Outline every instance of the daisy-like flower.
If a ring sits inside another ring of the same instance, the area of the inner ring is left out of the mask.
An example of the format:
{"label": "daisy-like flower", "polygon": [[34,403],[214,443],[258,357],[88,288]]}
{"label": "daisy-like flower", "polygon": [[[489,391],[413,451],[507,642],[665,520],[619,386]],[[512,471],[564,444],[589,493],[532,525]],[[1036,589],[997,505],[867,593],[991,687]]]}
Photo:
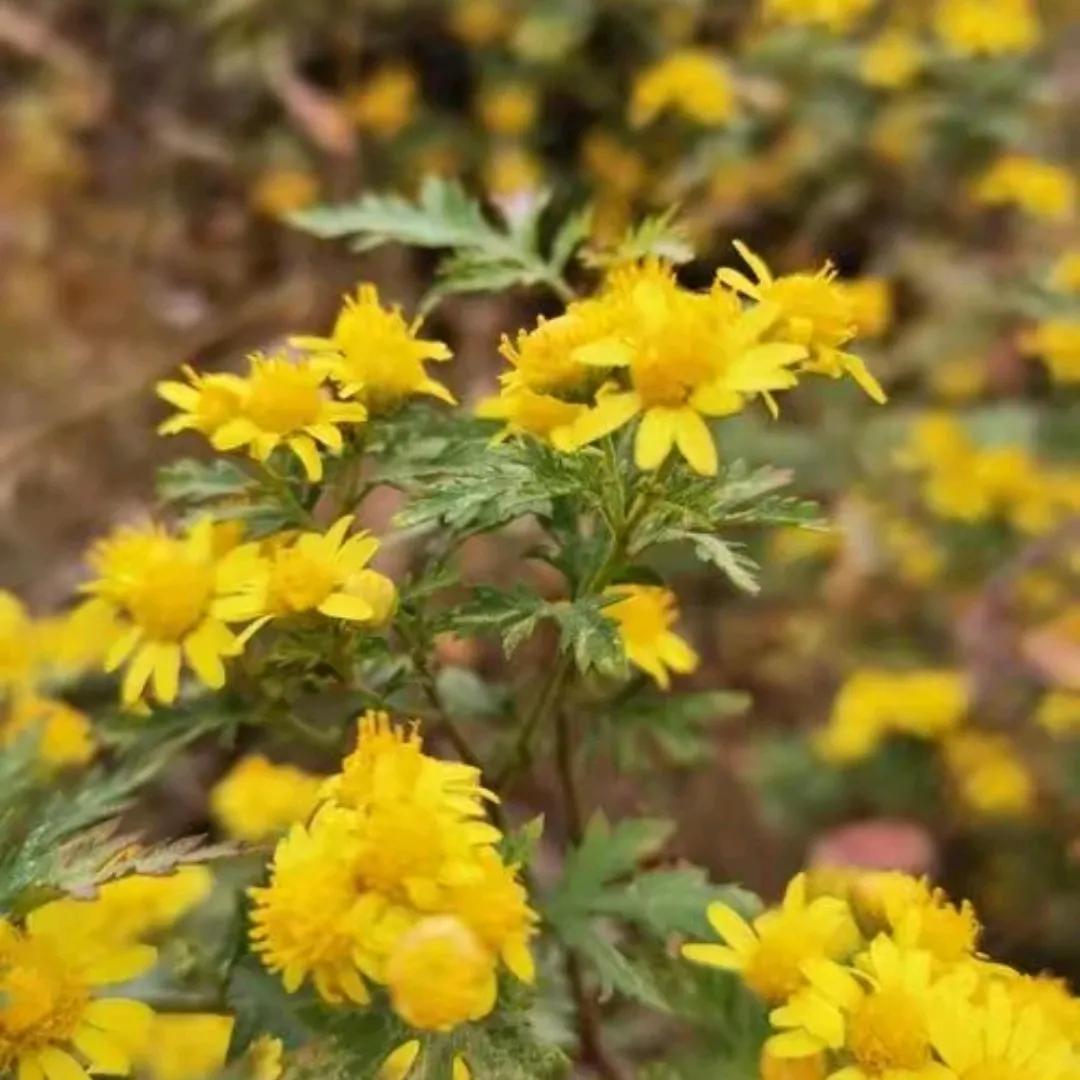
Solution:
{"label": "daisy-like flower", "polygon": [[150,1007],[140,1002],[101,994],[101,988],[140,976],[155,963],[156,953],[151,946],[95,940],[86,930],[81,917],[93,904],[62,901],[35,909],[26,919],[25,930],[0,917],[0,1074],[17,1070],[20,1080],[87,1080],[89,1072],[128,1076],[132,1068],[132,1057],[146,1044],[153,1015]]}
{"label": "daisy-like flower", "polygon": [[1080,384],[1080,319],[1061,318],[1044,321],[1023,336],[1021,344],[1030,353],[1041,357],[1055,383],[1070,385]]}
{"label": "daisy-like flower", "polygon": [[951,1080],[948,1070],[934,1061],[929,1019],[946,985],[933,983],[931,954],[899,947],[886,936],[878,936],[859,959],[855,970],[826,959],[810,958],[803,965],[808,986],[798,991],[789,1002],[772,1011],[769,1021],[782,1032],[772,1037],[767,1044],[771,1053],[779,1057],[801,1057],[826,1051],[843,1052],[852,1063],[832,1074],[833,1080],[889,1080],[901,1076],[908,1080]]}
{"label": "daisy-like flower", "polygon": [[196,431],[209,438],[227,423],[239,417],[246,388],[245,381],[239,376],[229,373],[204,374],[185,364],[181,369],[187,381],[164,380],[156,385],[157,395],[180,411],[158,425],[158,434],[169,435],[191,430]]}
{"label": "daisy-like flower", "polygon": [[1037,11],[1033,0],[938,0],[934,10],[933,24],[936,34],[953,52],[965,56],[992,56],[1029,51],[1039,43],[1042,33]]}
{"label": "daisy-like flower", "polygon": [[230,622],[251,621],[255,629],[269,620],[313,613],[349,622],[382,623],[392,614],[397,596],[392,580],[366,567],[379,548],[378,541],[365,531],[346,537],[354,519],[349,514],[336,521],[326,533],[303,532],[294,538],[273,543],[266,554],[246,555],[223,589],[228,593],[214,604],[216,616]]}
{"label": "daisy-like flower", "polygon": [[829,262],[814,274],[803,272],[775,277],[764,261],[741,242],[736,241],[735,246],[754,274],[754,282],[734,269],[722,268],[717,272],[717,281],[762,304],[776,307],[778,315],[770,330],[770,339],[804,345],[810,356],[801,366],[802,370],[835,378],[849,374],[875,402],[882,403],[886,400],[884,392],[861,358],[842,349],[857,333],[855,314],[849,299],[836,280],[836,272]]}
{"label": "daisy-like flower", "polygon": [[63,701],[29,692],[18,692],[7,702],[6,713],[0,711],[0,746],[9,746],[28,734],[37,738],[37,759],[48,768],[62,768],[86,764],[94,757],[95,743],[91,721],[85,714]]}
{"label": "daisy-like flower", "polygon": [[224,451],[247,447],[250,457],[264,463],[278,446],[286,446],[299,459],[309,480],[316,482],[323,477],[323,463],[316,444],[321,444],[334,454],[344,446],[340,425],[362,423],[367,417],[367,411],[361,403],[333,401],[324,391],[326,370],[310,361],[293,361],[282,355],[267,356],[257,353],[249,357],[250,371],[246,379],[239,414],[216,429],[209,438],[213,446]]}
{"label": "daisy-like flower", "polygon": [[407,323],[398,307],[383,308],[374,285],[361,284],[355,297],[346,297],[329,338],[305,336],[294,338],[291,343],[309,353],[318,370],[325,371],[338,386],[343,397],[359,399],[372,413],[395,408],[410,396],[418,394],[432,396],[451,404],[456,400],[446,387],[429,376],[424,366],[426,361],[445,361],[451,358],[450,351],[444,343],[417,337],[420,319]]}
{"label": "daisy-like flower", "polygon": [[744,982],[769,1005],[784,1002],[807,984],[805,965],[812,960],[834,960],[850,953],[858,942],[858,934],[847,903],[837,898],[825,895],[808,901],[806,874],[800,874],[790,882],[780,907],[763,912],[750,924],[735,910],[723,903],[712,903],[707,910],[708,920],[726,944],[696,943],[684,945],[681,953],[686,959],[726,970],[739,972]]}
{"label": "daisy-like flower", "polygon": [[670,687],[670,672],[685,674],[695,671],[700,659],[689,644],[671,630],[678,618],[677,598],[673,592],[660,586],[626,584],[609,587],[604,595],[620,598],[603,609],[604,615],[617,623],[619,636],[628,659],[651,676],[662,689]]}
{"label": "daisy-like flower", "polygon": [[728,122],[735,113],[735,96],[730,76],[725,65],[717,56],[704,49],[686,48],[671,53],[643,72],[635,81],[630,106],[630,122],[636,126],[645,126],[667,109],[679,112],[688,119],[705,126],[717,126]]}
{"label": "daisy-like flower", "polygon": [[243,757],[211,791],[210,803],[214,816],[228,836],[251,843],[258,843],[279,835],[295,823],[305,821],[315,808],[325,777],[308,773],[292,765],[274,763],[261,755],[255,754]]}
{"label": "daisy-like flower", "polygon": [[177,698],[180,670],[185,663],[206,686],[217,689],[225,684],[224,659],[241,653],[244,639],[233,634],[214,610],[215,604],[229,592],[233,573],[243,573],[255,553],[249,544],[220,557],[215,554],[213,524],[203,518],[183,536],[175,536],[156,526],[120,529],[93,546],[88,559],[96,577],[82,587],[123,626],[104,660],[105,671],[115,671],[126,665],[122,686],[122,701],[135,705],[150,682],[157,700],[169,704]]}
{"label": "daisy-like flower", "polygon": [[1077,201],[1077,184],[1072,174],[1062,167],[1033,157],[1011,153],[1000,158],[975,182],[972,190],[975,201],[988,206],[1015,206],[1034,217],[1052,221],[1060,221],[1068,218],[1074,211]]}

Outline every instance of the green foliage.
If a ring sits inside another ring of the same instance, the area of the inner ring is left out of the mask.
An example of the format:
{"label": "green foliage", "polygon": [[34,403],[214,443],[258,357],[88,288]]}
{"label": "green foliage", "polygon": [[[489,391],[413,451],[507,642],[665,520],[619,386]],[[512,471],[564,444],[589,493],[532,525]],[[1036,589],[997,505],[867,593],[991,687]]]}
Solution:
{"label": "green foliage", "polygon": [[583,261],[590,266],[604,269],[640,260],[649,257],[658,257],[676,264],[689,262],[695,256],[682,224],[677,219],[678,207],[672,207],[660,213],[648,216],[628,227],[615,245],[609,249],[589,248],[583,253]]}
{"label": "green foliage", "polygon": [[561,277],[575,249],[586,237],[590,220],[584,212],[569,217],[559,226],[549,247],[544,248],[541,225],[546,202],[538,198],[526,213],[494,220],[455,182],[431,176],[426,178],[415,203],[396,195],[369,194],[344,205],[318,207],[295,212],[290,219],[295,226],[324,238],[351,237],[354,250],[365,250],[392,241],[416,247],[451,251],[439,265],[436,283],[424,305],[428,307],[448,293],[502,290],[517,285],[544,284],[565,295],[567,289]]}

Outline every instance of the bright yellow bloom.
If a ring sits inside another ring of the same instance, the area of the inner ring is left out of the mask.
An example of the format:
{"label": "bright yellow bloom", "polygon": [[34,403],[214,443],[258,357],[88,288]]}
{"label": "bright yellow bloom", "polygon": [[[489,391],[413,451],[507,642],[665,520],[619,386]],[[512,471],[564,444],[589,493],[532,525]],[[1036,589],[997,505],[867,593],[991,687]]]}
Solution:
{"label": "bright yellow bloom", "polygon": [[1030,353],[1039,355],[1046,365],[1054,382],[1064,385],[1074,385],[1080,383],[1080,320],[1060,318],[1044,321],[1022,339],[1023,347]]}
{"label": "bright yellow bloom", "polygon": [[683,674],[695,671],[700,659],[689,644],[671,630],[678,618],[677,598],[674,593],[664,587],[627,584],[613,586],[606,590],[605,595],[620,598],[603,609],[604,615],[618,623],[619,636],[628,659],[651,676],[662,689],[670,687],[670,671]]}
{"label": "bright yellow bloom", "polygon": [[874,5],[874,0],[764,0],[764,14],[767,19],[787,24],[798,25],[819,26],[836,33],[842,33],[848,30],[864,16]]}
{"label": "bright yellow bloom", "polygon": [[83,765],[94,757],[95,743],[91,721],[85,714],[61,700],[41,696],[35,693],[19,692],[12,696],[7,705],[6,716],[0,714],[0,746],[9,746],[28,734],[35,739],[38,759],[47,767],[60,768]]}
{"label": "bright yellow bloom", "polygon": [[181,411],[158,425],[158,434],[167,435],[189,430],[196,431],[209,438],[216,434],[224,425],[239,417],[246,387],[243,379],[231,373],[202,374],[186,364],[181,369],[188,383],[167,380],[158,383],[156,389],[157,395]]}
{"label": "bright yellow bloom", "polygon": [[629,111],[630,122],[635,126],[643,126],[650,123],[666,110],[670,109],[699,124],[712,127],[725,124],[733,118],[736,106],[733,84],[726,67],[716,54],[700,48],[684,48],[670,53],[637,76],[633,88]]}
{"label": "bright yellow bloom", "polygon": [[522,145],[512,143],[497,146],[487,159],[483,172],[485,190],[494,198],[513,199],[531,195],[539,190],[543,184],[544,172],[542,164],[532,152]]}
{"label": "bright yellow bloom", "polygon": [[380,547],[378,541],[365,531],[346,537],[354,519],[349,514],[339,519],[326,533],[306,532],[271,545],[265,555],[253,553],[231,559],[232,572],[222,584],[223,595],[214,606],[216,616],[230,622],[256,621],[255,626],[269,620],[317,613],[332,619],[375,624],[384,622],[392,615],[396,602],[396,590],[391,580],[365,567]]}
{"label": "bright yellow bloom", "polygon": [[137,1059],[138,1065],[154,1080],[205,1080],[218,1074],[223,1069],[234,1023],[233,1016],[192,1013],[171,1015],[154,1015],[150,1030],[150,1036]]}
{"label": "bright yellow bloom", "polygon": [[1047,693],[1040,702],[1035,715],[1036,723],[1051,735],[1058,737],[1080,734],[1080,693],[1063,690],[1055,690]]}
{"label": "bright yellow bloom", "polygon": [[349,92],[345,102],[346,110],[358,127],[380,139],[391,139],[408,126],[415,114],[419,89],[416,77],[409,68],[398,64],[388,64],[378,69],[360,86]]}
{"label": "bright yellow bloom", "polygon": [[387,965],[387,982],[393,1009],[415,1029],[446,1032],[462,1023],[483,1018],[494,1008],[497,994],[494,957],[462,921],[450,914],[423,918],[397,942]]}
{"label": "bright yellow bloom", "polygon": [[234,450],[246,446],[251,458],[264,463],[278,446],[286,446],[299,459],[309,480],[316,483],[323,477],[323,463],[316,444],[321,444],[333,453],[339,453],[344,445],[340,425],[362,423],[367,417],[367,411],[361,403],[333,401],[323,393],[326,371],[311,361],[294,362],[282,355],[267,356],[257,353],[249,356],[250,372],[245,382],[240,414],[216,429],[209,439],[217,450]]}
{"label": "bright yellow bloom", "polygon": [[1002,984],[1015,1008],[1022,1011],[1031,1006],[1035,1006],[1049,1025],[1072,1043],[1074,1050],[1080,1051],[1080,999],[1072,994],[1064,980],[1047,975],[1024,975],[1006,969],[1006,977],[1002,979]]}
{"label": "bright yellow bloom", "polygon": [[735,246],[755,275],[754,282],[738,271],[727,268],[718,270],[717,280],[766,307],[774,307],[779,313],[770,333],[771,339],[802,345],[809,351],[809,359],[801,364],[803,370],[836,378],[849,374],[875,402],[884,403],[886,395],[860,358],[841,349],[858,333],[851,301],[835,278],[837,273],[828,262],[815,274],[803,272],[775,277],[763,260],[737,240]]}
{"label": "bright yellow bloom", "polygon": [[153,965],[157,953],[148,946],[95,941],[80,917],[95,905],[62,901],[35,909],[27,918],[24,931],[0,917],[0,1072],[18,1071],[19,1080],[85,1080],[88,1073],[130,1074],[133,1056],[141,1050],[149,1036],[153,1014],[147,1005],[133,1000],[96,995],[97,988],[133,979]]}
{"label": "bright yellow bloom", "polygon": [[957,1080],[1067,1080],[1076,1076],[1077,1059],[1068,1040],[1055,1030],[1035,1004],[1018,1009],[1003,986],[995,985],[989,988],[985,1002],[975,1004],[956,995],[946,995],[929,1013],[928,1021],[934,1047]]}
{"label": "bright yellow bloom", "polygon": [[826,1051],[845,1051],[852,1064],[832,1076],[850,1080],[948,1080],[947,1074],[933,1061],[929,1022],[936,1001],[930,954],[900,947],[888,938],[879,935],[857,961],[854,971],[827,959],[810,959],[805,965],[805,977],[810,984],[770,1015],[771,1024],[782,1032],[768,1040],[769,1051],[776,1056],[797,1058]]}
{"label": "bright yellow bloom", "polygon": [[972,190],[974,199],[981,204],[993,206],[1015,206],[1034,217],[1052,221],[1060,221],[1068,218],[1074,211],[1077,199],[1077,188],[1075,179],[1065,168],[1029,156],[1012,154],[1000,158],[975,183]]}
{"label": "bright yellow bloom", "polygon": [[355,297],[346,297],[329,338],[297,337],[291,343],[309,352],[318,365],[339,387],[343,397],[359,399],[373,413],[395,408],[411,395],[424,394],[454,404],[455,399],[447,388],[430,377],[424,367],[426,360],[443,361],[450,359],[451,353],[443,343],[418,338],[420,319],[407,324],[398,307],[382,307],[375,285],[360,284]]}
{"label": "bright yellow bloom", "polygon": [[1033,0],[938,0],[934,16],[934,29],[943,42],[954,52],[964,56],[985,55],[989,56],[1029,51],[1037,45],[1041,37],[1041,29]]}
{"label": "bright yellow bloom", "polygon": [[991,817],[1022,817],[1030,813],[1034,806],[1036,791],[1033,777],[1007,737],[971,731],[952,736],[945,744],[945,759],[956,791],[963,804],[976,814]]}
{"label": "bright yellow bloom", "polygon": [[922,51],[917,40],[913,35],[902,29],[888,29],[867,44],[860,60],[860,76],[868,85],[888,89],[897,89],[909,85],[921,70],[923,62]]}
{"label": "bright yellow bloom", "polygon": [[295,823],[305,821],[315,808],[325,778],[286,764],[276,764],[261,755],[251,754],[239,760],[215,786],[210,794],[210,804],[215,818],[229,837],[256,844],[279,835]]}
{"label": "bright yellow bloom", "polygon": [[696,943],[683,945],[682,956],[692,961],[739,973],[748,987],[769,1004],[780,1004],[806,985],[805,966],[814,958],[834,960],[846,956],[857,946],[858,934],[847,904],[837,898],[824,896],[808,901],[806,874],[799,874],[789,884],[781,906],[764,912],[750,924],[732,908],[717,901],[707,909],[707,919],[726,944]]}
{"label": "bright yellow bloom", "polygon": [[284,166],[269,169],[258,176],[249,194],[250,202],[255,209],[270,217],[280,218],[309,206],[317,200],[319,192],[319,181],[310,169]]}
{"label": "bright yellow bloom", "polygon": [[265,1035],[260,1035],[250,1043],[247,1054],[251,1073],[251,1080],[279,1080],[283,1072],[283,1061],[284,1047],[281,1039]]}
{"label": "bright yellow bloom", "polygon": [[1050,279],[1051,287],[1062,292],[1080,295],[1080,250],[1072,250],[1064,253],[1054,264],[1051,270]]}
{"label": "bright yellow bloom", "polygon": [[882,337],[891,327],[894,317],[892,291],[887,279],[869,276],[836,283],[847,299],[858,336],[871,339]]}
{"label": "bright yellow bloom", "polygon": [[155,698],[169,704],[177,697],[181,665],[186,663],[202,683],[216,690],[225,684],[224,658],[240,654],[243,644],[214,613],[214,605],[222,597],[232,569],[247,557],[247,549],[237,549],[220,559],[215,557],[213,525],[206,519],[199,521],[183,536],[173,536],[158,527],[121,528],[92,547],[88,561],[97,576],[82,588],[102,604],[122,623],[124,629],[104,660],[105,669],[112,672],[126,665],[121,698],[129,706],[139,700],[151,680]]}
{"label": "bright yellow bloom", "polygon": [[540,104],[536,88],[520,82],[507,82],[483,89],[477,102],[477,111],[482,124],[491,133],[498,136],[513,138],[521,136],[530,130],[536,122]]}
{"label": "bright yellow bloom", "polygon": [[0,691],[27,684],[31,681],[34,665],[34,656],[31,619],[21,601],[13,594],[5,590],[0,590]]}

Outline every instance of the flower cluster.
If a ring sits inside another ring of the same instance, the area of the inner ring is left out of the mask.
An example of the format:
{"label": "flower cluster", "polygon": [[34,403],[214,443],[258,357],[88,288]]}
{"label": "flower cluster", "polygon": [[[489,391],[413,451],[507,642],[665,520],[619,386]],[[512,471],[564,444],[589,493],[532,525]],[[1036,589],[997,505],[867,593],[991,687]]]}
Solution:
{"label": "flower cluster", "polygon": [[843,350],[857,330],[851,301],[828,266],[818,272],[775,276],[757,256],[738,244],[755,275],[754,281],[731,269],[720,269],[712,290],[697,293],[680,286],[671,267],[655,259],[612,269],[595,296],[571,303],[564,314],[503,343],[502,352],[513,369],[502,376],[500,394],[480,404],[479,415],[507,422],[503,435],[526,434],[547,439],[559,449],[572,450],[599,440],[640,417],[635,440],[635,459],[639,469],[658,469],[675,447],[697,473],[715,475],[718,467],[717,451],[705,418],[731,416],[760,396],[775,413],[775,393],[795,387],[801,374],[852,375],[874,400],[884,401],[882,390],[857,356]]}
{"label": "flower cluster", "polygon": [[501,834],[486,818],[485,803],[495,797],[481,787],[478,771],[470,766],[438,760],[425,754],[417,731],[393,725],[386,714],[369,712],[360,719],[358,747],[324,788],[325,800],[307,825],[295,824],[275,850],[269,884],[252,890],[252,945],[270,971],[278,972],[290,992],[309,978],[323,999],[334,1004],[368,1005],[375,987],[386,994],[395,1013],[417,1031],[445,1031],[489,1014],[496,1005],[498,962],[524,983],[534,980],[529,943],[537,922],[514,866],[504,861],[497,847]]}
{"label": "flower cluster", "polygon": [[709,906],[708,919],[724,943],[688,944],[682,950],[688,960],[737,972],[744,982],[769,1008],[772,1034],[765,1046],[762,1067],[764,1076],[842,1077],[846,1080],[966,1080],[988,1077],[1000,1080],[1068,1080],[1080,1065],[1080,1003],[1057,980],[1024,975],[977,953],[980,928],[970,903],[956,904],[924,881],[894,872],[826,871],[794,879],[780,908],[767,910],[750,924],[723,903]]}

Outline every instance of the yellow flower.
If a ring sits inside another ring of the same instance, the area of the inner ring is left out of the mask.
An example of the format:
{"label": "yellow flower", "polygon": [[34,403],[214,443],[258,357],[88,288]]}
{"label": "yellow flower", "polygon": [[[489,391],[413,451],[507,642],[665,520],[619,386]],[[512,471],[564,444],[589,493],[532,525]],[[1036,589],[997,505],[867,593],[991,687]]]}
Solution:
{"label": "yellow flower", "polygon": [[80,914],[94,906],[87,903],[61,902],[37,908],[27,917],[25,930],[20,930],[6,919],[0,918],[0,1073],[18,1070],[19,1080],[85,1080],[89,1072],[128,1075],[132,1068],[132,1057],[147,1043],[153,1014],[146,1004],[128,999],[98,996],[97,988],[135,978],[153,965],[157,954],[148,946],[131,944],[115,948],[111,942],[96,942],[87,933]]}
{"label": "yellow flower", "polygon": [[938,0],[934,14],[934,29],[943,42],[954,52],[964,56],[993,55],[1029,51],[1037,45],[1041,37],[1041,29],[1034,3],[1030,0]]}
{"label": "yellow flower", "polygon": [[1080,294],[1080,249],[1065,252],[1054,264],[1051,270],[1050,279],[1051,287],[1061,292],[1075,294]]}
{"label": "yellow flower", "polygon": [[811,959],[837,959],[850,953],[857,945],[858,935],[847,903],[826,895],[808,901],[806,874],[799,874],[789,884],[781,906],[762,913],[750,925],[733,909],[717,901],[706,910],[709,922],[727,944],[699,943],[683,945],[682,956],[692,961],[739,973],[745,984],[767,1003],[777,1004],[786,1000],[807,984],[804,969]]}
{"label": "yellow flower", "polygon": [[1071,1080],[1076,1074],[1077,1059],[1068,1040],[1055,1030],[1035,1004],[1020,1008],[1014,1005],[1004,987],[996,985],[989,987],[985,1001],[977,1004],[948,994],[929,1012],[928,1021],[934,1047],[956,1080]]}
{"label": "yellow flower", "polygon": [[250,192],[249,198],[253,208],[270,217],[280,218],[309,206],[318,199],[319,183],[317,178],[309,169],[281,166],[267,170],[258,176]]}
{"label": "yellow flower", "polygon": [[34,656],[31,619],[21,601],[13,594],[5,590],[0,590],[0,691],[29,683],[33,672]]}
{"label": "yellow flower", "polygon": [[1064,980],[1047,975],[1024,975],[1006,969],[1006,977],[1002,980],[1002,984],[1015,1008],[1020,1011],[1034,1005],[1050,1026],[1072,1042],[1074,1049],[1080,1051],[1080,998],[1073,996]]}
{"label": "yellow flower", "polygon": [[1036,792],[1033,777],[1006,737],[971,731],[953,736],[945,743],[945,759],[958,795],[965,806],[977,814],[992,817],[1024,817],[1033,810]]}
{"label": "yellow flower", "polygon": [[845,1051],[852,1063],[837,1074],[845,1080],[900,1080],[948,1080],[948,1074],[933,1062],[929,1020],[936,1001],[930,954],[918,950],[904,949],[882,935],[874,940],[852,970],[827,959],[809,959],[804,966],[808,985],[770,1015],[771,1024],[782,1031],[768,1041],[769,1051],[776,1056],[797,1058],[826,1051]]}
{"label": "yellow flower", "polygon": [[874,339],[884,336],[893,323],[893,302],[890,284],[886,279],[870,276],[837,283],[842,293],[847,299],[857,336]]}
{"label": "yellow flower", "polygon": [[874,0],[765,0],[764,14],[767,19],[787,24],[820,26],[835,33],[842,33],[848,30],[874,6]]}
{"label": "yellow flower", "polygon": [[137,1058],[137,1064],[154,1080],[204,1080],[217,1075],[223,1069],[234,1023],[233,1017],[224,1015],[191,1013],[153,1016],[149,1038]]}
{"label": "yellow flower", "polygon": [[664,587],[626,584],[613,586],[606,590],[605,595],[619,598],[603,609],[604,615],[618,624],[619,636],[628,659],[651,676],[662,689],[670,687],[670,670],[680,674],[691,673],[698,666],[699,658],[687,642],[671,630],[678,618],[677,598],[674,593]]}
{"label": "yellow flower", "polygon": [[252,1080],[279,1080],[283,1072],[283,1061],[284,1047],[281,1039],[265,1035],[260,1035],[250,1043],[247,1053]]}
{"label": "yellow flower", "polygon": [[293,362],[282,355],[267,356],[256,353],[249,358],[250,372],[245,382],[240,414],[216,429],[210,436],[211,444],[218,450],[233,450],[246,446],[251,458],[264,463],[278,446],[287,446],[300,461],[309,480],[316,483],[323,477],[323,465],[316,443],[321,444],[333,453],[341,452],[343,440],[339,425],[362,423],[367,417],[367,410],[359,403],[333,401],[323,393],[326,370],[310,361]]}
{"label": "yellow flower", "polygon": [[86,764],[94,757],[95,743],[90,719],[83,713],[61,700],[40,696],[34,693],[21,692],[14,695],[8,703],[6,718],[0,718],[0,746],[9,746],[30,732],[37,741],[37,758],[48,767],[61,768]]}
{"label": "yellow flower", "polygon": [[181,369],[188,382],[166,381],[158,382],[156,389],[157,395],[181,411],[159,424],[158,434],[167,435],[193,429],[209,438],[216,434],[223,426],[239,417],[246,388],[244,380],[238,376],[227,373],[201,374],[188,365],[184,365]]}
{"label": "yellow flower", "polygon": [[1075,179],[1065,168],[1029,156],[1013,154],[1000,157],[975,183],[972,190],[974,199],[981,204],[993,206],[1015,206],[1032,216],[1051,221],[1060,221],[1068,218],[1075,209],[1077,195]]}
{"label": "yellow flower", "polygon": [[1080,734],[1080,693],[1063,690],[1055,690],[1047,693],[1040,702],[1035,715],[1036,723],[1046,731],[1056,737]]}
{"label": "yellow flower", "polygon": [[420,319],[406,323],[398,307],[383,308],[374,285],[361,284],[355,297],[346,297],[329,338],[299,337],[292,340],[292,344],[309,352],[321,370],[337,383],[343,396],[358,399],[373,412],[395,408],[411,395],[424,393],[454,405],[455,399],[447,388],[430,377],[424,367],[425,361],[446,361],[452,355],[444,343],[418,338]]}
{"label": "yellow flower", "polygon": [[483,89],[477,103],[477,111],[484,127],[494,135],[512,138],[525,134],[535,124],[539,109],[539,99],[535,88],[519,82],[508,82]]}
{"label": "yellow flower", "polygon": [[97,576],[82,589],[107,606],[124,628],[104,660],[105,670],[114,671],[126,664],[121,700],[130,705],[139,700],[150,680],[156,699],[169,704],[177,697],[181,667],[185,662],[203,684],[216,690],[225,684],[224,658],[240,654],[243,644],[212,611],[225,590],[232,568],[247,559],[248,548],[239,548],[219,560],[213,553],[213,525],[205,519],[195,524],[184,536],[172,536],[159,527],[121,528],[92,547],[88,561]]}
{"label": "yellow flower", "polygon": [[716,275],[718,281],[765,306],[777,308],[779,315],[771,330],[772,339],[804,345],[811,355],[801,366],[803,370],[838,378],[848,373],[875,402],[884,403],[886,395],[860,358],[841,349],[858,331],[850,300],[835,279],[835,271],[828,262],[815,275],[803,272],[775,277],[763,260],[737,240],[735,246],[756,276],[754,282],[733,269],[721,268]]}
{"label": "yellow flower", "polygon": [[725,65],[715,54],[700,48],[684,48],[670,53],[638,76],[633,87],[629,111],[630,122],[635,126],[645,126],[666,110],[670,109],[703,126],[721,126],[733,118],[735,111],[735,96],[730,76]]}
{"label": "yellow flower", "polygon": [[1069,386],[1080,382],[1080,320],[1051,319],[1042,323],[1023,338],[1022,345],[1029,353],[1040,355],[1047,367],[1054,382]]}
{"label": "yellow flower", "polygon": [[517,144],[499,145],[489,156],[484,168],[484,186],[491,197],[511,199],[527,196],[538,191],[542,185],[544,173],[540,161],[526,148]]}
{"label": "yellow flower", "polygon": [[446,1032],[462,1023],[483,1018],[493,1009],[497,995],[494,957],[462,921],[450,914],[423,918],[397,942],[387,965],[387,984],[393,1009],[415,1029]]}
{"label": "yellow flower", "polygon": [[578,422],[588,415],[588,405],[563,401],[556,397],[522,387],[514,388],[504,387],[499,394],[484,399],[477,404],[475,412],[479,418],[503,421],[506,425],[496,438],[498,442],[517,435],[531,436],[549,442],[558,449],[571,450],[577,447]]}
{"label": "yellow flower", "polygon": [[49,678],[68,679],[81,675],[89,669],[99,667],[110,647],[119,636],[121,629],[114,615],[105,605],[91,601],[77,605],[65,613],[36,620],[32,629],[34,652],[39,673]]}
{"label": "yellow flower", "polygon": [[380,139],[391,139],[408,126],[415,114],[419,88],[416,77],[409,68],[398,64],[388,64],[378,69],[361,85],[349,93],[345,103],[346,109],[358,127]]}
{"label": "yellow flower", "polygon": [[301,532],[293,538],[274,543],[264,555],[255,554],[232,558],[235,568],[221,587],[224,594],[214,605],[215,615],[229,622],[258,621],[252,625],[261,625],[267,620],[317,613],[333,619],[374,624],[384,622],[393,614],[397,593],[390,579],[365,567],[380,547],[377,540],[365,531],[345,538],[354,518],[346,514],[325,533]]}
{"label": "yellow flower", "polygon": [[294,766],[273,763],[261,755],[253,754],[240,759],[211,792],[210,803],[214,816],[229,837],[253,843],[257,843],[276,836],[293,824],[307,819],[315,808],[325,777],[308,773]]}
{"label": "yellow flower", "polygon": [[860,62],[860,76],[868,85],[888,89],[897,89],[909,85],[918,74],[922,66],[922,53],[916,38],[905,30],[889,29],[881,33],[865,47]]}

